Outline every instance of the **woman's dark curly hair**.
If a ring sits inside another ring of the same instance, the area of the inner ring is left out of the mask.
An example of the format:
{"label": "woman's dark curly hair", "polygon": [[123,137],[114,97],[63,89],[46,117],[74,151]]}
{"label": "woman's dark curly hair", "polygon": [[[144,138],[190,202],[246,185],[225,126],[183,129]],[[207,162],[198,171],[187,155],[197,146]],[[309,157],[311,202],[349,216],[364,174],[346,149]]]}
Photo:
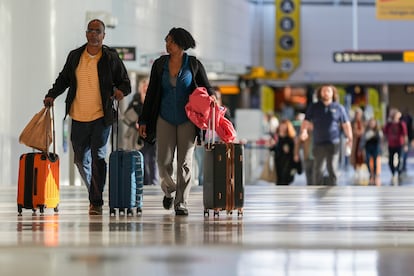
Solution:
{"label": "woman's dark curly hair", "polygon": [[195,40],[189,32],[182,28],[177,28],[173,27],[169,32],[166,37],[170,36],[176,45],[177,44],[181,49],[186,50],[190,48],[195,48],[196,44]]}

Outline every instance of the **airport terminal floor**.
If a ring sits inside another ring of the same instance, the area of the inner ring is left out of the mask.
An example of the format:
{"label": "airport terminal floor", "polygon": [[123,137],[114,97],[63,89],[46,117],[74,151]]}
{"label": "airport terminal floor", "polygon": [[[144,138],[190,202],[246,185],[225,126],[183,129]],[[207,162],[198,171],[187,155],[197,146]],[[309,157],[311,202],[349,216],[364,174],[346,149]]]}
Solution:
{"label": "airport terminal floor", "polygon": [[102,216],[88,216],[87,192],[84,187],[61,186],[61,201],[58,214],[48,208],[41,214],[24,209],[22,215],[18,217],[15,187],[0,187],[0,259],[1,275],[72,275],[199,275],[387,275],[413,275],[414,247],[414,163],[410,162],[407,176],[396,186],[390,184],[390,177],[387,166],[383,162],[381,186],[352,186],[352,170],[343,171],[338,186],[305,186],[303,175],[297,177],[294,185],[284,187],[259,181],[245,187],[245,203],[243,216],[231,215],[221,212],[219,216],[203,216],[202,187],[194,186],[191,191],[188,217],[176,216],[173,211],[164,210],[161,203],[162,195],[159,187],[146,186],[144,192],[144,204],[142,216],[120,217],[110,217],[107,205]]}

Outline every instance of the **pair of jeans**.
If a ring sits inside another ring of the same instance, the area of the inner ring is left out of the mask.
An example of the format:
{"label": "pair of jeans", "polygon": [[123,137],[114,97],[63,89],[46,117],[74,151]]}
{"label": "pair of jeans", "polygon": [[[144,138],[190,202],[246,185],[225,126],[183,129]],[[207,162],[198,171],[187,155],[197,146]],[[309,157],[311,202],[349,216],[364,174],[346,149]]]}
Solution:
{"label": "pair of jeans", "polygon": [[89,122],[80,122],[72,119],[71,140],[74,153],[74,162],[77,167],[82,178],[88,190],[90,204],[97,206],[102,206],[104,203],[102,194],[105,186],[107,169],[106,156],[106,147],[110,132],[111,126],[105,126],[103,117],[102,118]]}

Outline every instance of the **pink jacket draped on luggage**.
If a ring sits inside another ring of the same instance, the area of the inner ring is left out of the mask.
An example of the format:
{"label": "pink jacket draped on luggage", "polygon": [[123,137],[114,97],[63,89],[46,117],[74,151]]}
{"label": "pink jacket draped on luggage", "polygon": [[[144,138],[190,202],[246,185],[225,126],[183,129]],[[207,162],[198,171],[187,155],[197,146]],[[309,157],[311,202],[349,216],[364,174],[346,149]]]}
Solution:
{"label": "pink jacket draped on luggage", "polygon": [[200,129],[205,130],[209,129],[209,120],[211,120],[214,113],[214,129],[219,137],[224,142],[229,143],[234,141],[236,137],[236,132],[231,122],[226,118],[224,116],[226,109],[225,107],[217,105],[213,97],[208,94],[206,88],[202,87],[197,87],[189,97],[189,101],[185,107],[188,118]]}

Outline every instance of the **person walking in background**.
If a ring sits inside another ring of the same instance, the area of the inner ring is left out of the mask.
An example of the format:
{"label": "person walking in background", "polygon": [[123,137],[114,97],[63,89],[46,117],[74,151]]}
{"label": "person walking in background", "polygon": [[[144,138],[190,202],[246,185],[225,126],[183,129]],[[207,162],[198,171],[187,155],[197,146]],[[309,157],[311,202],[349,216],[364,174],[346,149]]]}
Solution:
{"label": "person walking in background", "polygon": [[[210,95],[214,95],[214,91],[210,85],[203,65],[196,57],[188,55],[185,51],[196,46],[195,40],[189,32],[182,28],[172,28],[165,38],[167,55],[162,56],[155,60],[152,66],[149,85],[145,99],[142,113],[139,119],[139,132],[141,137],[151,143],[157,141],[157,161],[159,172],[161,188],[164,192],[163,207],[169,210],[174,203],[175,215],[188,215],[187,204],[191,185],[189,185],[191,178],[193,157],[196,135],[200,133],[192,122],[187,117],[185,107],[193,90],[198,86],[205,86]],[[173,179],[173,161],[175,157],[177,162],[177,179]],[[175,192],[175,200],[173,195]]]}
{"label": "person walking in background", "polygon": [[295,146],[295,142],[296,132],[291,122],[286,119],[282,119],[277,129],[276,134],[276,144],[269,149],[274,152],[274,156],[277,179],[276,181],[276,185],[288,185],[293,182],[299,163],[294,161]]}
{"label": "person walking in background", "polygon": [[389,160],[388,162],[392,177],[391,181],[395,186],[401,178],[401,163],[403,151],[408,151],[408,139],[407,128],[405,122],[401,121],[401,112],[395,109],[390,111],[390,119],[385,125],[383,131],[385,139],[386,138],[388,146],[388,156]]}
{"label": "person walking in background", "polygon": [[372,118],[368,120],[367,125],[363,134],[361,137],[361,147],[365,152],[365,162],[368,168],[369,173],[370,177],[369,182],[370,185],[380,185],[381,153],[381,147],[383,136],[382,131],[376,119]]}
{"label": "person walking in background", "polygon": [[358,184],[362,181],[363,176],[362,165],[365,164],[364,155],[364,149],[360,146],[361,142],[362,135],[364,134],[365,128],[364,114],[362,109],[358,107],[354,109],[354,117],[351,123],[352,129],[353,141],[351,150],[350,161],[355,171],[355,179]]}
{"label": "person walking in background", "polygon": [[69,53],[65,64],[52,87],[44,98],[44,104],[48,106],[53,105],[54,99],[60,95],[69,87],[66,98],[65,118],[68,113],[72,119],[71,138],[74,154],[74,161],[89,192],[89,215],[101,215],[104,202],[102,195],[106,181],[107,168],[106,157],[106,148],[111,128],[114,118],[113,99],[119,101],[132,91],[126,68],[115,50],[102,44],[105,36],[105,23],[98,19],[93,19],[88,24],[86,32],[87,43]]}
{"label": "person walking in background", "polygon": [[156,158],[156,143],[149,143],[143,140],[139,136],[139,128],[138,119],[142,112],[142,108],[148,88],[149,80],[148,78],[144,78],[139,81],[137,94],[135,93],[132,100],[126,110],[125,114],[132,109],[137,116],[137,120],[128,126],[125,136],[128,142],[127,143],[129,149],[141,150],[144,158],[144,185],[159,185],[158,168]]}
{"label": "person walking in background", "polygon": [[138,85],[138,89],[136,93],[134,93],[133,97],[124,112],[122,118],[123,121],[127,127],[124,136],[124,142],[125,148],[135,150],[141,150],[144,145],[144,140],[140,139],[138,129],[139,128],[138,121],[139,117],[142,112],[143,103],[148,85],[149,80],[148,78],[144,78],[139,81]]}
{"label": "person walking in background", "polygon": [[401,169],[402,174],[405,174],[407,171],[407,162],[408,154],[410,150],[412,141],[413,141],[413,119],[410,113],[408,108],[405,108],[402,114],[401,119],[404,123],[405,122],[407,128],[408,144],[408,149],[405,151],[403,151],[403,155]]}
{"label": "person walking in background", "polygon": [[[311,185],[314,183],[313,180],[313,165],[314,159],[312,151],[312,143],[313,145],[312,138],[313,134],[312,133],[312,129],[308,129],[308,137],[304,140],[303,140],[298,136],[296,137],[295,142],[296,143],[295,150],[295,155],[294,160],[303,160],[303,167],[305,172],[306,182],[307,185]],[[300,151],[302,148],[302,158],[300,152]],[[300,133],[300,127],[298,132]]]}
{"label": "person walking in background", "polygon": [[312,103],[308,108],[303,122],[301,127],[300,140],[305,141],[309,136],[308,132],[313,126],[313,154],[314,158],[313,171],[313,184],[324,184],[323,180],[325,169],[323,166],[325,163],[328,175],[328,185],[337,185],[337,178],[339,162],[341,136],[343,131],[347,139],[346,144],[349,149],[352,145],[352,129],[348,115],[345,109],[341,104],[337,102],[338,94],[335,86],[331,85],[324,85],[316,90],[318,100],[316,103]]}

